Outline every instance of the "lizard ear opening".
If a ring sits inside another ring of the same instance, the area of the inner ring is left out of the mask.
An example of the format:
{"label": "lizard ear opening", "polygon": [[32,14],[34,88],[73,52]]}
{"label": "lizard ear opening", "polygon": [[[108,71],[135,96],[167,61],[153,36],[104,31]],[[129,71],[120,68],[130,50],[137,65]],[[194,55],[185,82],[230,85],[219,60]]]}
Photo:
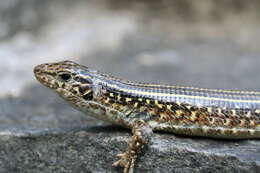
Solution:
{"label": "lizard ear opening", "polygon": [[92,100],[93,98],[93,93],[90,89],[89,92],[84,94],[82,97],[84,98],[82,99],[88,100]]}

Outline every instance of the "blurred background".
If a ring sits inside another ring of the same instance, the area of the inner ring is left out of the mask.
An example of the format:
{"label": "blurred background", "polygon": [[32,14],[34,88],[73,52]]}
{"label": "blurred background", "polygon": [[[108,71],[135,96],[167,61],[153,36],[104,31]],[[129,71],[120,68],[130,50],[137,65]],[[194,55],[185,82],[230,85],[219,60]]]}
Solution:
{"label": "blurred background", "polygon": [[146,0],[121,1],[117,0],[80,0],[76,1],[66,0],[47,0],[43,1],[31,0],[24,1],[14,0],[0,1],[0,118],[0,129],[19,128],[45,128],[83,125],[90,121],[86,117],[70,108],[53,93],[36,81],[32,72],[34,66],[41,63],[68,60],[72,60],[128,80],[155,82],[209,88],[249,90],[260,90],[260,43],[260,3],[256,0],[247,1],[239,0],[158,0],[154,1]]}
{"label": "blurred background", "polygon": [[[33,72],[33,67],[41,63],[68,60],[72,60],[124,79],[130,80],[219,89],[260,90],[260,1],[256,0],[142,0],[52,0],[0,0],[0,162],[0,172],[117,172],[110,166],[115,157],[116,153],[125,149],[130,132],[83,114],[73,109],[53,92],[36,81]],[[223,141],[206,139],[182,138],[163,133],[154,135],[156,142],[151,151],[139,166],[148,172],[167,172],[168,166],[175,172],[258,172],[260,163],[259,158],[259,141]]]}

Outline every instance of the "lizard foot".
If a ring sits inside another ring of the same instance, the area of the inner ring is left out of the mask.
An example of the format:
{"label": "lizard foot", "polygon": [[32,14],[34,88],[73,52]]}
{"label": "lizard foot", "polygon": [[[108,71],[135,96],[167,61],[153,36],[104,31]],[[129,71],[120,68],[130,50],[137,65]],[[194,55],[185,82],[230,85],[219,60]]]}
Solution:
{"label": "lizard foot", "polygon": [[145,145],[149,143],[151,135],[152,135],[152,128],[146,123],[142,120],[136,120],[134,123],[132,131],[133,135],[130,139],[128,143],[128,147],[126,152],[118,154],[117,156],[119,159],[118,161],[114,162],[112,166],[118,167],[119,166],[124,168],[124,173],[133,173],[136,160],[139,153],[141,152]]}

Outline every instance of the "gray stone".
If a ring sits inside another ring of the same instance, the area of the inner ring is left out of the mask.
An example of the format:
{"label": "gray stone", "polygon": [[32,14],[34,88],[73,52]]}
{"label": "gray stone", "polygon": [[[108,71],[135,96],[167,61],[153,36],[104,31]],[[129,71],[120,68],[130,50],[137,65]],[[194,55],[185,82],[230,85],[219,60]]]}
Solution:
{"label": "gray stone", "polygon": [[[111,167],[112,162],[116,160],[115,154],[125,150],[127,140],[130,136],[130,132],[115,126],[98,126],[93,125],[93,127],[76,128],[68,129],[51,129],[38,131],[34,130],[28,131],[9,131],[1,132],[0,141],[0,149],[1,153],[0,160],[0,172],[72,172],[118,172],[119,170]],[[178,137],[172,134],[159,133],[155,133],[153,139],[153,144],[149,146],[138,160],[136,170],[138,172],[246,172],[259,172],[260,168],[260,154],[259,141],[251,140],[236,141],[216,140],[197,138]]]}

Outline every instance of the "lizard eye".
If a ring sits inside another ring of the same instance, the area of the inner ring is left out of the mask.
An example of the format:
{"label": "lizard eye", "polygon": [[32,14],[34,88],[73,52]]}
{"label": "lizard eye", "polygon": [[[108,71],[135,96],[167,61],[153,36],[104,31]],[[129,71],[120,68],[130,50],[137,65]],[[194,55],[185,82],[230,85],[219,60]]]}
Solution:
{"label": "lizard eye", "polygon": [[71,75],[67,73],[64,73],[59,75],[62,80],[67,81],[70,79],[71,79]]}

